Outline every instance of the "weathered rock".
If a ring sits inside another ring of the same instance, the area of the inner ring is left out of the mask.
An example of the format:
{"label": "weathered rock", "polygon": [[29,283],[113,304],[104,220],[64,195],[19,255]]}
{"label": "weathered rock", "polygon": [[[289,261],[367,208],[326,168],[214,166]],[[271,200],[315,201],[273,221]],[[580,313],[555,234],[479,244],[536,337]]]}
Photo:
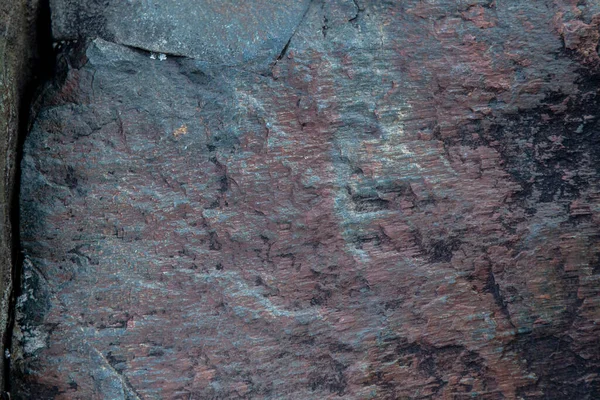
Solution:
{"label": "weathered rock", "polygon": [[53,30],[57,40],[73,40],[83,37],[100,37],[122,44],[158,52],[191,57],[213,64],[252,66],[273,60],[286,44],[300,22],[308,7],[310,0],[254,0],[241,2],[234,0],[141,0],[111,3],[97,0],[51,0],[53,15]]}
{"label": "weathered rock", "polygon": [[[4,345],[7,341],[8,311],[11,300],[12,284],[12,273],[17,252],[15,248],[13,230],[14,210],[18,208],[16,203],[15,182],[16,168],[18,157],[17,149],[20,133],[24,128],[27,116],[27,103],[34,73],[33,64],[38,55],[37,29],[38,31],[37,18],[40,8],[38,0],[0,1],[0,177],[0,268],[0,339],[2,343],[2,352],[4,356]],[[3,355],[0,359],[0,390],[4,390],[5,359]]]}
{"label": "weathered rock", "polygon": [[[265,15],[278,15],[269,3],[255,2],[253,23],[232,30],[247,38],[257,26],[278,40],[246,69],[243,42],[223,34],[216,53],[205,59],[200,51],[182,51],[175,39],[153,48],[156,37],[142,23],[143,41],[127,42],[108,21],[120,12],[118,7],[92,9],[92,21],[68,26],[62,16],[53,24],[61,36],[91,39],[66,44],[61,56],[64,72],[46,97],[24,149],[21,209],[22,242],[26,255],[15,352],[19,352],[15,382],[21,398],[184,398],[350,398],[594,399],[599,397],[600,252],[598,246],[600,209],[598,103],[597,6],[567,1],[340,1],[313,1],[303,17],[261,25]],[[187,49],[204,47],[188,21],[173,31],[188,32]],[[78,11],[69,1],[53,1],[63,15]],[[209,20],[238,20],[234,13]],[[144,50],[169,54],[164,61]]]}

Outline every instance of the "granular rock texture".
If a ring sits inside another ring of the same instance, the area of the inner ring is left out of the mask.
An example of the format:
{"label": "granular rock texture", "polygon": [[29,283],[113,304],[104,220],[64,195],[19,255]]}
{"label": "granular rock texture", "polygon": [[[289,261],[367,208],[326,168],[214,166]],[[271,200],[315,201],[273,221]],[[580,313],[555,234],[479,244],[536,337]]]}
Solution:
{"label": "granular rock texture", "polygon": [[[463,399],[600,399],[600,247],[600,142],[600,59],[598,52],[600,8],[595,1],[547,0],[509,1],[460,0],[253,2],[244,9],[210,0],[112,2],[52,0],[55,34],[62,39],[57,80],[48,87],[24,150],[21,202],[22,245],[26,257],[14,344],[14,395],[34,399]],[[79,21],[64,16],[87,15]]]}
{"label": "granular rock texture", "polygon": [[[9,311],[13,286],[12,274],[15,270],[15,263],[18,252],[18,238],[15,238],[15,210],[18,210],[17,197],[16,172],[18,163],[18,143],[26,129],[27,111],[26,105],[29,99],[32,83],[36,80],[34,76],[39,71],[33,67],[39,57],[37,33],[43,30],[44,24],[38,24],[38,16],[42,8],[37,0],[11,0],[9,1],[0,1],[0,339],[2,346],[0,353],[4,354],[4,346],[11,336],[9,327],[10,323]],[[5,358],[0,355],[0,390],[4,391]]]}
{"label": "granular rock texture", "polygon": [[256,62],[266,66],[285,45],[307,11],[310,0],[248,0],[241,2],[237,0],[146,0],[113,2],[94,0],[50,0],[53,12],[53,24],[55,40],[75,40],[81,37],[99,37],[126,45],[159,52],[182,55],[212,64],[239,65],[249,70]]}

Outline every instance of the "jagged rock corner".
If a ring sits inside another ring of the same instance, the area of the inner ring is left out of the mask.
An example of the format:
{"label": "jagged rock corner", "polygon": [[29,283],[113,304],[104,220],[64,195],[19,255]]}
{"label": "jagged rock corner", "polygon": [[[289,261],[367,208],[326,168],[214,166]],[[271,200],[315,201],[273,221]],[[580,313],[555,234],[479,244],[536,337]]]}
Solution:
{"label": "jagged rock corner", "polygon": [[[19,233],[23,256],[11,351],[10,387],[14,398],[31,399],[479,399],[600,399],[600,182],[600,58],[598,54],[600,7],[596,1],[546,0],[509,1],[471,0],[275,0],[140,0],[134,1],[50,0],[57,70],[41,92],[22,150]],[[3,64],[11,74],[2,87],[4,124],[9,128],[6,170],[14,171],[19,85],[18,67],[26,60],[14,45]],[[5,225],[6,258],[10,260],[10,225]],[[9,262],[5,266],[5,292],[10,289]]]}

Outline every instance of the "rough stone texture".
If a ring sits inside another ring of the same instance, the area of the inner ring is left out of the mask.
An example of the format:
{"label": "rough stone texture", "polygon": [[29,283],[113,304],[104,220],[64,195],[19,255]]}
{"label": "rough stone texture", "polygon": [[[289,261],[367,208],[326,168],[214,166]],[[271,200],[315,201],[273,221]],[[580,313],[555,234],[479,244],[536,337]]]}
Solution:
{"label": "rough stone texture", "polygon": [[[15,174],[17,162],[17,147],[20,133],[23,129],[22,124],[27,115],[22,106],[27,100],[28,83],[32,81],[32,66],[37,54],[36,25],[39,6],[37,0],[12,0],[10,1],[0,1],[0,227],[0,339],[2,343],[2,355],[7,338],[8,314],[12,289],[12,274],[16,251],[14,247],[12,214],[18,207],[15,201]],[[0,357],[0,389],[4,390],[4,372],[5,362],[4,357]]]}
{"label": "rough stone texture", "polygon": [[51,0],[53,15],[53,29],[56,40],[73,40],[82,37],[100,37],[122,44],[158,52],[191,57],[213,64],[253,66],[257,59],[268,60],[275,58],[287,42],[307,10],[310,0],[248,0],[241,2],[237,0],[139,0],[124,2],[109,2],[102,0]]}
{"label": "rough stone texture", "polygon": [[[15,344],[15,394],[21,398],[93,399],[199,399],[212,398],[321,399],[600,399],[600,329],[599,173],[600,160],[598,47],[600,8],[593,2],[561,0],[495,1],[462,0],[352,1],[313,1],[295,28],[250,69],[236,63],[244,58],[239,40],[222,34],[215,48],[230,48],[236,65],[212,64],[193,53],[161,60],[145,50],[182,54],[169,40],[159,49],[148,45],[157,39],[150,30],[142,42],[115,44],[109,36],[64,45],[59,62],[63,72],[48,90],[24,150],[21,208],[23,245],[26,257]],[[82,27],[105,27],[118,10],[115,1],[109,10],[89,8],[96,14],[83,25],[66,25],[65,18],[53,21],[57,32],[83,32]],[[250,16],[278,15],[279,6],[256,1]],[[54,9],[74,13],[73,2],[54,0]],[[263,19],[233,29],[243,38]],[[181,1],[176,10],[217,3]],[[260,27],[280,38],[279,22]],[[186,21],[178,30],[198,38]],[[237,11],[218,18],[237,20]]]}

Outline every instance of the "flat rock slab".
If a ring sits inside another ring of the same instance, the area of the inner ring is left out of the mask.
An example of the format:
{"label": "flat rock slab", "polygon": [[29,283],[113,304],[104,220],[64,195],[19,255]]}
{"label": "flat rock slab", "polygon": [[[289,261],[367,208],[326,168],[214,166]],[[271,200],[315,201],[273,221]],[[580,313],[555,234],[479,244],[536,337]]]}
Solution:
{"label": "flat rock slab", "polygon": [[[201,57],[159,57],[143,49],[182,54],[171,47],[151,47],[102,35],[62,46],[57,80],[47,91],[24,148],[21,202],[24,272],[13,355],[15,393],[22,398],[199,399],[213,398],[318,399],[461,399],[599,399],[600,252],[598,246],[600,216],[598,95],[597,12],[594,5],[555,1],[435,1],[371,2],[314,0],[306,11],[282,15],[292,29],[260,73],[241,64],[223,65],[221,52],[212,64]],[[244,60],[241,41],[223,36],[236,60]],[[168,20],[193,2],[162,3],[176,11],[159,14]],[[195,32],[187,18],[173,31]],[[127,37],[150,38],[144,26]],[[205,46],[195,39],[185,42],[188,50]],[[100,12],[112,27],[110,6]],[[151,7],[154,3],[128,3],[127,7]],[[159,18],[146,10],[134,18]],[[78,9],[64,2],[65,14]]]}
{"label": "flat rock slab", "polygon": [[53,30],[56,40],[71,40],[88,37],[101,37],[115,42],[156,52],[185,56],[212,63],[228,65],[246,65],[271,61],[280,53],[299,24],[309,5],[309,0],[254,0],[241,2],[236,0],[141,0],[109,2],[94,0],[51,0]]}

